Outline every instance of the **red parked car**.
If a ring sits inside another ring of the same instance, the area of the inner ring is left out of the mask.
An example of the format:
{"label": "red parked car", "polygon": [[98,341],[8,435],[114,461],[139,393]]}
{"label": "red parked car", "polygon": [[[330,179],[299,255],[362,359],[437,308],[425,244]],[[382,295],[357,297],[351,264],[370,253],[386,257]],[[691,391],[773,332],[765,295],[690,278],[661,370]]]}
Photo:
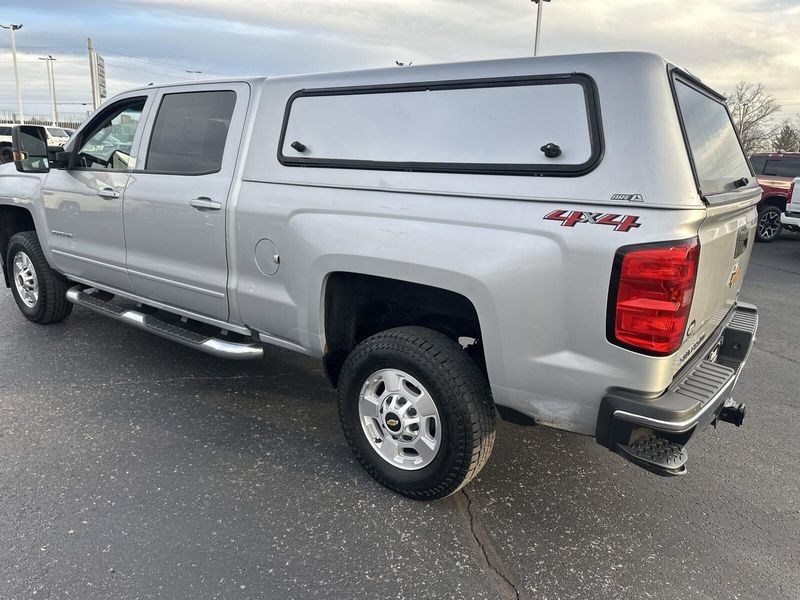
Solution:
{"label": "red parked car", "polygon": [[759,183],[763,190],[762,198],[758,206],[759,218],[757,232],[757,240],[761,242],[772,242],[778,237],[784,227],[791,230],[800,231],[795,225],[781,225],[781,216],[785,211],[789,201],[790,189],[793,179],[800,176],[800,153],[757,153],[749,158]]}

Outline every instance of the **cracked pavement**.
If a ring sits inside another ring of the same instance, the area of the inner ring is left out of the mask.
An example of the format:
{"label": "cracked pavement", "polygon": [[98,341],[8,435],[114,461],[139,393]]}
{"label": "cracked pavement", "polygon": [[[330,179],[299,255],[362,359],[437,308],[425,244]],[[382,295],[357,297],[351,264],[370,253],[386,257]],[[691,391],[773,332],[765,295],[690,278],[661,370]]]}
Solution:
{"label": "cracked pavement", "polygon": [[0,598],[492,598],[800,598],[800,418],[800,235],[786,235],[774,244],[756,246],[741,298],[760,307],[759,339],[739,384],[737,399],[749,405],[744,427],[710,429],[691,443],[688,476],[664,480],[644,472],[596,445],[592,439],[542,428],[523,428],[499,422],[495,453],[476,481],[450,499],[426,504],[400,498],[372,482],[350,455],[339,429],[334,399],[317,363],[281,350],[269,350],[263,363],[222,362],[79,309],[63,324],[42,329],[24,321],[7,290],[0,290],[0,572]]}

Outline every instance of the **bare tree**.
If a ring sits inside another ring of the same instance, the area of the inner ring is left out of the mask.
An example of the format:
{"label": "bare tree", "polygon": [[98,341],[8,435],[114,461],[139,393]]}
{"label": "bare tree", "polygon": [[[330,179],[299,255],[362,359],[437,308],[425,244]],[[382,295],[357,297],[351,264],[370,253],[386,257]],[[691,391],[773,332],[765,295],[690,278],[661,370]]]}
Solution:
{"label": "bare tree", "polygon": [[727,103],[734,121],[739,131],[745,151],[748,155],[758,151],[768,151],[772,149],[770,142],[778,133],[780,126],[775,119],[776,113],[780,110],[780,106],[776,103],[772,95],[766,92],[762,84],[739,81],[733,91],[727,94]]}
{"label": "bare tree", "polygon": [[794,152],[800,152],[800,130],[787,120],[771,141],[773,151]]}

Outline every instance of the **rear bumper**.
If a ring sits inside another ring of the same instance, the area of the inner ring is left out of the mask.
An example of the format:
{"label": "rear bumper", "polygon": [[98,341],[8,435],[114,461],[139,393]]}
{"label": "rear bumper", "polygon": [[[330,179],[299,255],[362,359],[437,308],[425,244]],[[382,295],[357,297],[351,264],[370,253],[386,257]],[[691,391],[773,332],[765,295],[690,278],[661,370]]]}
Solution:
{"label": "rear bumper", "polygon": [[800,227],[800,213],[783,213],[781,216],[781,223],[784,225],[788,225],[793,226]]}
{"label": "rear bumper", "polygon": [[739,376],[752,348],[758,325],[758,314],[756,306],[740,303],[731,312],[712,338],[699,353],[699,357],[682,370],[663,394],[655,396],[628,390],[610,390],[602,400],[596,430],[596,440],[602,445],[614,450],[618,444],[627,444],[636,428],[646,428],[683,444],[695,433],[716,421],[726,402],[730,401]]}

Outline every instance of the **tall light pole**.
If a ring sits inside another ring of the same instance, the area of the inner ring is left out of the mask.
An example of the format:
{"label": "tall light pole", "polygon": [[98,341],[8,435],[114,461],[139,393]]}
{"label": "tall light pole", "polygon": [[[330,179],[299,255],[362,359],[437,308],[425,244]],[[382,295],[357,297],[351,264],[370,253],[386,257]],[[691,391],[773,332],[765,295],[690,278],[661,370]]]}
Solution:
{"label": "tall light pole", "polygon": [[53,126],[56,126],[58,121],[57,105],[55,88],[54,71],[54,66],[53,64],[56,59],[49,54],[47,57],[39,57],[39,60],[46,61],[47,72],[51,106],[52,120]]}
{"label": "tall light pole", "polygon": [[18,116],[20,123],[24,123],[24,116],[20,83],[17,63],[15,39],[15,32],[24,26],[21,24],[10,24],[8,25],[0,25],[1,27],[10,31],[11,46],[13,65],[16,87],[16,91],[18,106]]}
{"label": "tall light pole", "polygon": [[97,87],[97,80],[96,57],[94,52],[92,40],[91,38],[87,38],[87,47],[89,64],[92,96],[92,106],[95,111],[99,105],[99,97]]}
{"label": "tall light pole", "polygon": [[741,103],[739,106],[739,124],[740,134],[743,127],[744,119],[745,114],[746,114],[749,103]]}
{"label": "tall light pole", "polygon": [[537,14],[535,35],[534,52],[534,56],[538,56],[540,35],[542,16],[542,11],[544,2],[550,2],[550,0],[530,0],[537,5]]}

